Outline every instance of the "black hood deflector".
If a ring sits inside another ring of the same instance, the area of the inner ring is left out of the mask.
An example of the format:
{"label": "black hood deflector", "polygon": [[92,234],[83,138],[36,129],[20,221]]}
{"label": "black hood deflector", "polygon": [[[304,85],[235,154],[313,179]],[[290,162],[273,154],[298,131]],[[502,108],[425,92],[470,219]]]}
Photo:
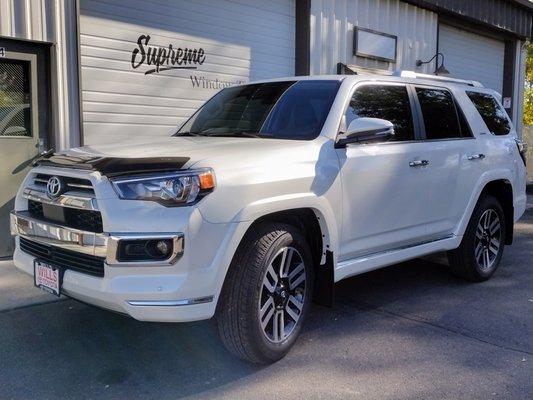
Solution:
{"label": "black hood deflector", "polygon": [[46,157],[38,159],[34,164],[35,165],[79,169],[97,171],[109,177],[129,174],[133,174],[155,172],[162,172],[175,171],[180,169],[191,159],[187,157],[161,157],[139,158],[125,158],[96,156],[88,154],[86,155],[76,155],[76,156],[57,153]]}

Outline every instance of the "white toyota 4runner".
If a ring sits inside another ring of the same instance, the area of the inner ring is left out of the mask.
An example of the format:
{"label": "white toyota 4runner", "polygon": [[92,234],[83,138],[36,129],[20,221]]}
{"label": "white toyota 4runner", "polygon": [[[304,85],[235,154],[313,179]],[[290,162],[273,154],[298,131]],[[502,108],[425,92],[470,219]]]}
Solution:
{"label": "white toyota 4runner", "polygon": [[451,272],[474,282],[488,279],[498,267],[505,244],[512,243],[514,222],[523,214],[526,205],[524,148],[496,94],[475,82],[431,77],[405,72],[390,76],[320,76],[271,80],[223,89],[199,109],[171,138],[145,138],[144,142],[85,146],[39,159],[21,186],[11,218],[11,231],[16,237],[15,266],[32,275],[37,286],[57,295],[61,294],[144,321],[177,322],[216,318],[222,342],[237,356],[255,362],[271,362],[284,356],[298,337],[311,303],[332,304],[334,283],[358,274],[431,253],[447,251]]}

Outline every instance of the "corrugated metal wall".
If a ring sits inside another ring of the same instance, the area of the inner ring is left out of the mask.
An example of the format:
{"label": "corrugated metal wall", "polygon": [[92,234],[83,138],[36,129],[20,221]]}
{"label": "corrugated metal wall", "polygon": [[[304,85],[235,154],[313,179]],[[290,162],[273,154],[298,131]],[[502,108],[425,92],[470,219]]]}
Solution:
{"label": "corrugated metal wall", "polygon": [[[312,0],[311,11],[311,74],[335,73],[337,62],[368,68],[375,68],[391,70],[400,69],[415,70],[415,63],[417,59],[427,60],[435,54],[437,39],[437,15],[430,11],[396,0]],[[360,57],[353,56],[353,30],[354,26],[370,29],[398,36],[397,51],[397,63],[386,63]],[[436,66],[432,64],[416,70],[422,72],[432,72]]]}
{"label": "corrugated metal wall", "polygon": [[[169,135],[208,98],[218,90],[220,82],[228,83],[294,75],[294,43],[295,31],[294,0],[276,0],[272,1],[254,0],[190,0],[186,1],[160,0],[149,1],[141,0],[81,0],[80,26],[84,139],[86,144],[125,140],[136,136]],[[170,43],[175,48],[202,48],[205,52],[205,62],[195,70],[175,69],[144,75],[153,66],[143,65],[137,68],[132,67],[132,51],[136,48],[139,35],[150,35],[150,45],[156,48],[168,48]]]}
{"label": "corrugated metal wall", "polygon": [[496,28],[508,31],[524,38],[533,36],[533,5],[531,5],[531,0],[404,0],[420,6],[449,14],[454,14],[460,17],[466,17],[484,24],[490,25]]}
{"label": "corrugated metal wall", "polygon": [[50,99],[52,106],[56,147],[58,149],[66,148],[79,144],[79,108],[77,62],[76,11],[74,0],[0,0],[0,35],[14,38],[49,42],[54,44],[52,55],[53,60],[52,77],[53,99]]}
{"label": "corrugated metal wall", "polygon": [[439,27],[439,51],[442,52],[445,58],[445,66],[450,72],[450,77],[477,80],[487,87],[502,93],[503,83],[504,63],[505,43],[501,41],[450,26],[442,24]]}

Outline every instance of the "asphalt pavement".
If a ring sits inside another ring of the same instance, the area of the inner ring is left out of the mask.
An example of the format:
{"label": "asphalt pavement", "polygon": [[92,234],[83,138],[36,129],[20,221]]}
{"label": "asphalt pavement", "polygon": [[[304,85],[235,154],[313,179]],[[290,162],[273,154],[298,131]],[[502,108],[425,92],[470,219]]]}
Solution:
{"label": "asphalt pavement", "polygon": [[[451,276],[442,258],[434,257],[404,263],[349,279],[337,285],[337,301],[333,308],[314,306],[298,343],[286,358],[272,365],[259,367],[238,360],[229,355],[218,339],[212,321],[182,324],[144,323],[69,300],[58,301],[32,287],[29,277],[13,274],[9,285],[0,279],[0,399],[169,399],[192,398],[241,399],[532,399],[533,394],[533,210],[531,208],[516,226],[515,244],[506,248],[500,269],[490,281],[478,284],[466,283]],[[23,293],[7,306],[8,293]]]}

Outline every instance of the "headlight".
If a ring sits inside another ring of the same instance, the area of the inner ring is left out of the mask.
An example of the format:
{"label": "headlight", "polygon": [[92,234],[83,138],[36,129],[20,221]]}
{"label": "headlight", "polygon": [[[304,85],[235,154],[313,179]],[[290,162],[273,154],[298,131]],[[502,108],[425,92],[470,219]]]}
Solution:
{"label": "headlight", "polygon": [[179,171],[172,173],[162,173],[146,175],[131,176],[126,178],[114,178],[111,181],[115,190],[121,199],[155,201],[167,206],[176,206],[192,204],[213,190],[215,186],[215,180],[213,171],[209,168],[183,171]]}

